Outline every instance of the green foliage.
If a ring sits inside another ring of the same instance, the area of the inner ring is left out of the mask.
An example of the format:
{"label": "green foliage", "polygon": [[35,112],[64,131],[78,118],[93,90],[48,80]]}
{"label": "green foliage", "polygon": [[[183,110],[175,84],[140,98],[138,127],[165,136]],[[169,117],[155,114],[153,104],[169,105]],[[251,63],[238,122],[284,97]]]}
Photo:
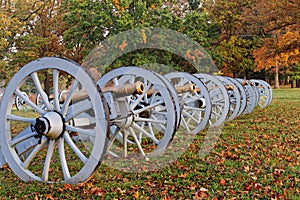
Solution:
{"label": "green foliage", "polygon": [[210,28],[208,22],[207,15],[204,13],[199,12],[195,11],[190,11],[192,12],[187,13],[184,19],[184,23],[183,25],[184,29],[184,33],[186,33],[192,39],[196,41],[200,44],[207,47],[208,45],[209,47],[209,41],[208,32]]}
{"label": "green foliage", "polygon": [[[0,68],[1,76],[9,78],[17,70],[25,64],[33,59],[45,56],[57,56],[66,57],[81,63],[94,47],[107,38],[124,31],[145,27],[158,27],[171,29],[185,34],[203,46],[206,50],[210,52],[218,67],[225,73],[234,74],[249,70],[267,70],[273,66],[275,61],[281,65],[288,66],[299,61],[299,53],[297,49],[299,41],[299,27],[296,22],[299,14],[299,7],[294,1],[286,2],[256,2],[240,0],[235,1],[219,0],[214,1],[200,0],[185,0],[181,1],[167,0],[97,0],[76,0],[56,1],[12,0],[1,2],[0,15]],[[135,65],[156,62],[169,65],[178,70],[189,70],[190,66],[187,61],[167,51],[156,51],[146,49],[132,52],[114,62],[113,67],[124,65]],[[294,73],[291,68],[291,77],[296,77]],[[259,49],[258,42],[262,42]],[[274,43],[276,37],[278,41]]]}
{"label": "green foliage", "polygon": [[23,30],[22,26],[24,26],[24,24],[10,7],[6,8],[6,9],[2,7],[0,9],[0,61],[0,78],[1,80],[5,78],[9,80],[9,74],[14,72],[16,71],[8,67],[8,66],[10,55],[12,52],[12,48],[14,45],[15,39],[14,39],[16,35],[21,33]]}
{"label": "green foliage", "polygon": [[258,42],[257,38],[243,39],[245,38],[238,38],[234,36],[231,36],[229,40],[223,40],[218,47],[217,46],[215,50],[213,50],[213,55],[216,61],[218,66],[220,66],[221,70],[227,74],[231,73],[234,75],[240,72],[242,72],[246,70],[253,70],[254,66],[254,60],[252,54],[253,48],[254,50],[257,46]]}
{"label": "green foliage", "polygon": [[291,73],[290,71],[291,80],[299,80],[300,78],[300,62],[297,63],[291,66]]}
{"label": "green foliage", "polygon": [[85,55],[101,41],[102,41],[107,33],[109,25],[113,24],[112,23],[108,5],[101,3],[101,1],[83,0],[70,0],[65,2],[65,12],[63,20],[68,28],[64,32],[64,40],[67,48],[74,51],[75,53]]}

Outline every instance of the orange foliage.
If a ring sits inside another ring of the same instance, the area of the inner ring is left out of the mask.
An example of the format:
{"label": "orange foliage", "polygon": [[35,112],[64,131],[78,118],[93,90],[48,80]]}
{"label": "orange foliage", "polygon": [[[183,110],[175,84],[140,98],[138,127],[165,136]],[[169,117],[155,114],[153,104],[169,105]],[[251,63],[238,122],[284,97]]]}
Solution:
{"label": "orange foliage", "polygon": [[287,2],[279,1],[274,2],[268,1],[262,1],[258,4],[259,6],[259,11],[260,15],[258,16],[256,21],[263,24],[263,32],[266,37],[263,40],[263,44],[260,48],[256,49],[253,53],[255,60],[256,66],[256,70],[266,69],[267,70],[274,66],[283,66],[288,67],[293,64],[300,61],[300,55],[299,51],[300,43],[300,25],[299,27],[300,9],[299,4],[295,1],[291,1]]}

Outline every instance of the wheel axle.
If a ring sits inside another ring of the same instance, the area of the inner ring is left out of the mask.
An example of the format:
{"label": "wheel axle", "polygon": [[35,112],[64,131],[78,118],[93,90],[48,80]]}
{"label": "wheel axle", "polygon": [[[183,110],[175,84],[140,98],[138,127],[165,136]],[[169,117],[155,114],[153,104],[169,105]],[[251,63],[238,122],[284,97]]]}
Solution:
{"label": "wheel axle", "polygon": [[36,123],[35,121],[34,129],[40,137],[44,135],[50,139],[53,140],[58,139],[62,134],[65,130],[64,118],[58,112],[52,111],[47,113],[42,117],[36,118]]}

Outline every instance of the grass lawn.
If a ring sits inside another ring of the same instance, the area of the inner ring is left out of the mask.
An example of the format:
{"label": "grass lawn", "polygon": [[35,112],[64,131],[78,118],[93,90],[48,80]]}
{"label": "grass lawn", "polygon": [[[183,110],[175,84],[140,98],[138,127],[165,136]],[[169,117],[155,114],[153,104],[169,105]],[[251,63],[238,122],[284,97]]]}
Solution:
{"label": "grass lawn", "polygon": [[189,147],[187,151],[175,162],[158,171],[138,174],[126,173],[101,165],[91,180],[85,184],[72,185],[64,184],[46,184],[35,182],[25,183],[13,174],[9,168],[1,169],[0,174],[1,179],[0,190],[0,199],[21,199],[102,199],[172,199],[199,199],[203,198],[216,199],[300,199],[300,89],[279,89],[274,91],[273,102],[265,109],[256,108],[250,115],[243,115],[231,122],[226,122],[222,134],[213,150],[207,156],[200,158],[198,154],[201,143],[200,134]]}

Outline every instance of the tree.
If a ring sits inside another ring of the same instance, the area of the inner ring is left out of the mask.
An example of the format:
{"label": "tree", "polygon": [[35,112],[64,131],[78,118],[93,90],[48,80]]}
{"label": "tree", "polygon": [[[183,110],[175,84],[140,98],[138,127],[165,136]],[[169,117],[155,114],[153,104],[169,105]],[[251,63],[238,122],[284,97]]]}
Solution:
{"label": "tree", "polygon": [[[252,53],[253,49],[257,46],[259,39],[254,35],[250,35],[245,31],[243,21],[243,15],[245,11],[251,6],[251,1],[234,0],[229,1],[227,0],[219,0],[215,1],[205,1],[203,5],[209,14],[208,15],[210,22],[215,25],[210,27],[216,29],[215,34],[211,34],[214,36],[215,40],[210,42],[212,46],[211,51],[212,56],[221,72],[222,73],[228,76],[232,76],[234,77],[238,75],[241,76],[243,72],[254,69],[254,65]],[[216,34],[218,30],[219,30],[219,34]]]}
{"label": "tree", "polygon": [[85,0],[69,0],[64,2],[65,13],[63,18],[63,22],[65,23],[67,27],[63,33],[63,37],[66,47],[69,51],[68,57],[75,61],[80,63],[84,57],[88,54],[90,50],[94,48],[98,43],[104,39],[107,34],[111,31],[111,27],[114,26],[111,18],[113,14],[110,12],[113,6],[106,3],[102,3],[101,1]]}
{"label": "tree", "polygon": [[[240,76],[241,76],[241,72],[245,72],[248,70],[253,70],[254,66],[254,61],[252,56],[252,52],[256,47],[257,43],[257,39],[253,38],[247,39],[234,36],[231,36],[229,40],[223,40],[216,48],[214,52],[216,54],[215,56],[216,62],[220,69],[222,73],[228,76],[235,77],[239,75]],[[246,76],[246,74],[243,75]],[[250,77],[245,77],[248,78]]]}
{"label": "tree", "polygon": [[292,83],[291,86],[292,88],[296,87],[300,88],[300,62],[298,62],[296,63],[291,66],[290,73]]}
{"label": "tree", "polygon": [[14,10],[12,5],[13,1],[1,1],[0,6],[0,36],[1,34],[0,41],[0,80],[7,79],[11,78],[11,74],[16,73],[16,69],[8,67],[9,59],[10,61],[10,57],[9,55],[15,50],[14,47],[14,38],[21,33],[22,33],[24,24],[18,17],[16,13],[16,10]]}
{"label": "tree", "polygon": [[217,42],[219,43],[224,40],[229,40],[231,36],[235,36],[244,34],[241,32],[242,20],[242,15],[244,10],[251,4],[250,0],[216,0],[214,1],[204,1],[203,5],[209,14],[211,21],[218,23],[221,28],[221,34],[219,39]]}
{"label": "tree", "polygon": [[268,70],[275,67],[275,88],[279,88],[279,68],[284,67],[288,68],[294,63],[299,62],[300,58],[299,49],[300,43],[299,45],[300,20],[300,6],[298,0],[282,1],[265,1],[256,2],[252,12],[257,13],[254,17],[252,17],[253,22],[252,24],[253,30],[259,31],[258,33],[262,35],[263,42],[260,48],[256,49],[254,52],[256,66],[256,70]]}
{"label": "tree", "polygon": [[[9,79],[21,67],[31,61],[38,58],[48,56],[56,56],[65,57],[65,52],[64,44],[62,40],[62,34],[65,27],[61,20],[63,12],[61,11],[62,0],[49,0],[45,1],[25,0],[13,0],[9,1],[2,1],[3,4],[1,8],[4,12],[1,12],[3,23],[2,29],[4,38],[3,36],[1,43],[4,45],[0,47],[1,55],[5,63],[1,67],[2,70],[5,65],[5,77]],[[44,81],[46,93],[50,93],[47,81]],[[45,80],[48,80],[48,75],[45,71]]]}

